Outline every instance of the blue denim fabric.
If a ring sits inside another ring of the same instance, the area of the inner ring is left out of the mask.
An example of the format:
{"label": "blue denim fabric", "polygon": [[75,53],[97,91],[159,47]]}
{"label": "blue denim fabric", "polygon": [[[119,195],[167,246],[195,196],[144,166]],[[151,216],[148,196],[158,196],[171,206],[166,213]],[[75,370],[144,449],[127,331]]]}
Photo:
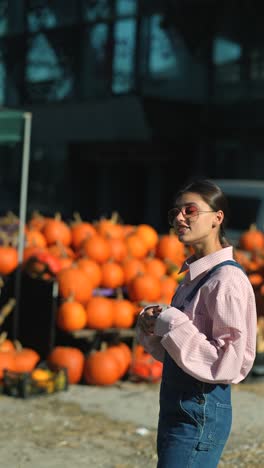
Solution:
{"label": "blue denim fabric", "polygon": [[230,385],[205,383],[197,380],[180,369],[166,351],[163,369],[163,375],[160,390],[160,409],[157,440],[158,463],[157,468],[216,468],[230,433],[232,421],[231,390]]}

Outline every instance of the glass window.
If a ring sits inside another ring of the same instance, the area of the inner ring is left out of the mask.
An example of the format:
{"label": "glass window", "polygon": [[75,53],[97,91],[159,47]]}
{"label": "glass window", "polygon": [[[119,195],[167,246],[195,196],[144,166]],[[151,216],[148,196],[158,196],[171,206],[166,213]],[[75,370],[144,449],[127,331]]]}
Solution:
{"label": "glass window", "polygon": [[44,34],[40,33],[30,39],[26,59],[26,81],[27,97],[29,101],[42,100],[60,100],[71,96],[73,87],[73,74],[71,68],[70,58],[71,52],[65,53],[63,45],[59,44],[58,37],[52,39]]}
{"label": "glass window", "polygon": [[48,2],[45,0],[30,0],[29,3],[27,13],[27,27],[30,32],[36,32],[42,29],[50,29],[55,28],[59,26],[71,25],[77,22],[77,3],[73,0],[67,0],[66,2],[61,0],[53,0],[52,2]]}
{"label": "glass window", "polygon": [[224,38],[218,38],[214,41],[213,54],[213,63],[216,65],[221,65],[236,61],[240,59],[241,57],[242,52],[240,44],[234,42],[226,39]]}
{"label": "glass window", "polygon": [[215,39],[213,47],[213,63],[215,66],[215,77],[217,83],[230,83],[239,81],[241,78],[241,66],[242,48],[240,44],[233,41],[228,40],[222,37],[219,37]]}
{"label": "glass window", "polygon": [[96,23],[92,26],[88,26],[84,31],[80,53],[80,78],[77,83],[79,96],[83,98],[99,96],[104,96],[110,93],[111,73],[111,46],[109,36],[109,24],[101,22],[102,23]]}
{"label": "glass window", "polygon": [[[5,94],[6,76],[6,68],[3,54],[0,48],[0,105],[4,105],[5,99]],[[0,46],[1,48],[1,43]]]}
{"label": "glass window", "polygon": [[167,31],[160,26],[162,15],[154,15],[151,19],[151,40],[149,60],[149,71],[151,78],[155,78],[159,79],[173,77],[179,75],[179,70],[177,58],[173,47],[169,37]]}
{"label": "glass window", "polygon": [[109,19],[112,15],[112,0],[85,0],[84,2],[83,11],[83,15],[85,20],[92,21],[105,19]]}
{"label": "glass window", "polygon": [[123,20],[117,21],[114,28],[114,40],[115,44],[114,46],[113,69],[112,91],[115,93],[125,93],[131,90],[134,84],[134,59],[135,55],[136,33],[136,21],[132,19]]}
{"label": "glass window", "polygon": [[97,76],[104,78],[107,67],[108,57],[108,43],[109,29],[107,23],[100,23],[91,28],[90,35],[90,43],[93,54],[94,60],[95,69],[90,72],[94,73]]}
{"label": "glass window", "polygon": [[131,15],[135,15],[137,12],[137,0],[116,0],[116,14],[119,16]]}
{"label": "glass window", "polygon": [[8,1],[6,0],[0,0],[0,36],[7,34],[8,30],[8,18],[7,13]]}

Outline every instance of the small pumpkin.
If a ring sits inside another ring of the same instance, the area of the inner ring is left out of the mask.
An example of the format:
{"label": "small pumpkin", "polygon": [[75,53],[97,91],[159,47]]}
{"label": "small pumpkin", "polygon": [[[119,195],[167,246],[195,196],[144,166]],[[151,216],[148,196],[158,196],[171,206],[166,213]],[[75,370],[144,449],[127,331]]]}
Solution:
{"label": "small pumpkin", "polygon": [[125,238],[128,252],[128,256],[130,256],[138,259],[142,259],[146,256],[148,252],[148,248],[141,236],[135,232],[134,232],[130,234]]}
{"label": "small pumpkin", "polygon": [[88,302],[92,295],[93,288],[93,284],[90,279],[88,275],[84,271],[79,268],[75,266],[71,266],[71,267],[60,270],[57,276],[58,283],[59,287],[59,293],[62,298],[66,299],[73,296],[76,301],[85,304]]}
{"label": "small pumpkin", "polygon": [[64,302],[58,307],[56,321],[58,327],[62,330],[67,332],[71,332],[75,330],[83,329],[86,325],[86,312],[84,307],[80,302],[75,301],[71,298],[70,298]]}
{"label": "small pumpkin", "polygon": [[123,270],[124,274],[124,284],[126,285],[134,278],[139,274],[142,274],[146,272],[146,267],[144,262],[143,259],[139,259],[131,257],[127,257],[122,263]]}
{"label": "small pumpkin", "polygon": [[102,279],[102,274],[101,265],[96,262],[96,261],[86,257],[80,257],[76,262],[77,267],[84,271],[89,277],[90,280],[93,285],[94,288],[100,287]]}
{"label": "small pumpkin", "polygon": [[139,224],[136,229],[136,233],[142,238],[147,247],[148,251],[150,251],[154,250],[158,242],[159,238],[158,233],[154,227],[148,224]]}
{"label": "small pumpkin", "polygon": [[121,371],[120,368],[120,363],[118,359],[112,353],[108,353],[107,350],[99,350],[90,353],[85,359],[84,370],[84,379],[87,384],[103,386],[111,385],[115,383],[119,380]]}
{"label": "small pumpkin", "polygon": [[119,263],[120,263],[127,257],[128,253],[128,249],[125,240],[122,238],[108,238],[108,241],[110,249],[110,259],[111,259]]}
{"label": "small pumpkin", "polygon": [[185,258],[185,251],[184,244],[180,242],[173,229],[167,234],[165,234],[159,238],[159,240],[156,246],[155,253],[156,256],[164,260],[170,260],[175,263],[181,265]]}
{"label": "small pumpkin", "polygon": [[156,276],[160,278],[166,274],[167,270],[167,266],[165,262],[161,259],[150,255],[144,259],[144,263],[146,270],[146,272]]}
{"label": "small pumpkin", "polygon": [[135,315],[135,306],[130,300],[123,297],[117,297],[112,300],[113,308],[113,327],[121,328],[125,328],[127,329],[132,327],[134,323]]}
{"label": "small pumpkin", "polygon": [[13,351],[15,350],[15,346],[12,340],[8,339],[7,336],[7,332],[2,332],[0,336],[0,352],[6,352]]}
{"label": "small pumpkin", "polygon": [[135,357],[133,360],[129,370],[130,378],[134,379],[138,381],[145,381],[153,383],[159,382],[162,375],[163,365],[159,360],[154,359],[149,353],[145,352]]}
{"label": "small pumpkin", "polygon": [[86,326],[91,329],[97,329],[101,330],[113,327],[113,308],[112,301],[110,298],[99,296],[93,296],[88,302],[86,306]]}
{"label": "small pumpkin", "polygon": [[173,296],[178,287],[179,283],[170,275],[165,275],[160,278],[161,294],[160,299],[162,304],[170,304]]}
{"label": "small pumpkin", "polygon": [[5,245],[1,245],[0,248],[0,274],[3,275],[8,275],[10,274],[17,268],[18,264],[18,252],[16,248],[12,246]]}
{"label": "small pumpkin", "polygon": [[29,347],[23,347],[21,343],[17,340],[14,341],[15,346],[14,357],[15,371],[18,372],[30,372],[35,368],[37,364],[40,360],[40,356],[38,352],[35,350]]}
{"label": "small pumpkin", "polygon": [[101,283],[102,287],[111,288],[116,288],[121,287],[124,283],[124,274],[123,269],[119,263],[112,261],[107,261],[101,265],[101,269],[102,275]]}
{"label": "small pumpkin", "polygon": [[48,245],[52,245],[59,241],[66,246],[70,246],[72,238],[71,230],[67,223],[62,220],[60,214],[56,214],[54,218],[46,220],[41,232],[42,232],[46,239]]}
{"label": "small pumpkin", "polygon": [[85,221],[82,220],[79,213],[74,213],[74,221],[70,224],[72,240],[71,242],[72,246],[76,252],[79,248],[80,248],[83,242],[88,238],[96,234],[97,232],[95,227],[92,223]]}
{"label": "small pumpkin", "polygon": [[263,249],[264,247],[264,235],[262,231],[258,229],[257,228],[255,224],[251,224],[248,230],[244,231],[240,237],[238,243],[239,247],[247,251],[252,251],[258,249]]}
{"label": "small pumpkin", "polygon": [[83,242],[82,247],[82,255],[84,255],[100,264],[102,264],[107,261],[110,257],[111,252],[109,244],[106,238],[99,234],[90,237]]}
{"label": "small pumpkin", "polygon": [[67,369],[68,380],[69,384],[78,384],[82,377],[84,365],[85,358],[84,354],[80,349],[76,347],[66,346],[55,346],[49,354],[47,358],[48,363],[56,366],[63,367]]}
{"label": "small pumpkin", "polygon": [[154,302],[159,300],[161,293],[161,289],[160,280],[156,277],[148,273],[138,274],[134,279],[133,278],[127,286],[129,298],[133,301],[139,301]]}
{"label": "small pumpkin", "polygon": [[32,246],[41,247],[45,247],[47,246],[47,242],[45,236],[37,229],[32,229],[26,228],[25,231],[25,237],[26,245],[27,247]]}
{"label": "small pumpkin", "polygon": [[96,228],[98,233],[103,236],[107,238],[118,239],[122,239],[124,236],[123,227],[119,222],[119,216],[117,212],[113,212],[111,218],[101,218],[96,224]]}

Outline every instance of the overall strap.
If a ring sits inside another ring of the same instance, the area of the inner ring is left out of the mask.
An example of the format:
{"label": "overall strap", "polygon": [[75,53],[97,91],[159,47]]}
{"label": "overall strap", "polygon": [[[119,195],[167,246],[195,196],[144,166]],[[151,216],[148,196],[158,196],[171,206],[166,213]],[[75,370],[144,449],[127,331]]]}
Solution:
{"label": "overall strap", "polygon": [[240,269],[245,273],[245,271],[243,267],[237,262],[233,260],[226,260],[216,265],[207,272],[201,279],[189,294],[186,298],[185,301],[189,302],[193,299],[197,292],[204,283],[205,283],[215,270],[225,265],[231,265],[236,267]]}

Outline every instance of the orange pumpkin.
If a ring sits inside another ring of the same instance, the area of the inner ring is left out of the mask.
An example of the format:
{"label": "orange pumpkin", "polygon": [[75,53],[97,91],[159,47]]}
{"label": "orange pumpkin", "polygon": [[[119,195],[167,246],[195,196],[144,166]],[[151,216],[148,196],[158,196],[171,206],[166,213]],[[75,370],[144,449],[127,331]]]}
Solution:
{"label": "orange pumpkin", "polygon": [[56,215],[53,219],[48,219],[45,223],[43,227],[42,232],[46,239],[48,245],[52,245],[59,241],[66,246],[70,246],[72,238],[71,234],[71,230],[67,223],[61,219],[60,215]]}
{"label": "orange pumpkin", "polygon": [[256,272],[252,273],[249,273],[248,276],[249,280],[254,288],[258,287],[264,282],[264,278],[260,273]]}
{"label": "orange pumpkin", "polygon": [[167,270],[167,266],[165,262],[161,259],[156,257],[150,256],[149,256],[144,259],[144,264],[146,268],[146,272],[152,274],[157,277],[160,278],[166,274]]}
{"label": "orange pumpkin", "polygon": [[96,234],[96,230],[95,226],[91,223],[89,222],[83,221],[79,215],[79,214],[75,213],[74,216],[75,220],[73,222],[70,227],[71,228],[72,242],[72,247],[76,250],[78,250],[86,239]]}
{"label": "orange pumpkin", "polygon": [[143,273],[145,274],[140,274],[131,280],[127,287],[128,291],[129,298],[133,301],[139,301],[154,302],[159,300],[161,293],[161,289],[160,280],[156,277],[148,273]]}
{"label": "orange pumpkin", "polygon": [[128,344],[122,341],[121,340],[118,344],[119,348],[121,348],[126,357],[128,365],[128,368],[131,364],[132,360],[132,353],[131,349],[128,345]]}
{"label": "orange pumpkin", "polygon": [[238,244],[240,248],[245,250],[248,251],[252,251],[256,249],[263,249],[264,247],[264,236],[263,232],[258,229],[257,229],[255,224],[252,224],[249,228],[249,229],[243,232],[239,239]]}
{"label": "orange pumpkin", "polygon": [[113,327],[113,308],[112,301],[110,298],[99,296],[93,296],[88,302],[86,306],[86,315],[87,319],[86,324],[87,327],[93,329],[105,329]]}
{"label": "orange pumpkin", "polygon": [[48,218],[42,215],[37,211],[34,211],[31,215],[31,216],[28,222],[27,223],[27,228],[37,230],[42,230],[43,227]]}
{"label": "orange pumpkin", "polygon": [[2,245],[1,247],[0,245],[0,274],[3,275],[8,275],[14,271],[17,268],[18,264],[18,253],[16,248],[11,246],[6,246]]}
{"label": "orange pumpkin", "polygon": [[60,258],[66,258],[68,257],[74,260],[76,256],[75,252],[70,247],[63,245],[60,241],[56,241],[56,243],[49,246],[48,249],[50,253]]}
{"label": "orange pumpkin", "polygon": [[146,268],[145,264],[142,258],[142,260],[136,258],[130,257],[129,257],[123,261],[122,264],[124,275],[124,284],[128,284],[131,280],[139,274],[145,273],[146,272]]}
{"label": "orange pumpkin", "polygon": [[164,276],[160,278],[161,292],[160,301],[165,304],[171,304],[171,301],[174,294],[179,284],[178,283],[172,276],[168,275],[164,275]]}
{"label": "orange pumpkin", "polygon": [[181,243],[176,235],[173,230],[168,234],[163,235],[159,240],[156,247],[156,256],[164,260],[168,259],[176,263],[180,264],[184,261],[185,253],[184,244]]}
{"label": "orange pumpkin", "polygon": [[107,261],[110,257],[110,253],[111,253],[109,244],[106,238],[105,238],[101,235],[97,234],[93,236],[84,241],[82,245],[82,249],[83,255],[87,256],[87,257],[92,259],[98,263],[101,264]]}
{"label": "orange pumpkin", "polygon": [[84,306],[80,303],[73,300],[67,300],[58,307],[57,314],[56,322],[58,327],[62,330],[69,332],[76,330],[83,329],[86,325],[86,312]]}
{"label": "orange pumpkin", "polygon": [[119,367],[119,378],[123,377],[126,373],[127,372],[130,365],[130,361],[129,361],[125,352],[124,349],[117,344],[118,345],[110,345],[106,350],[109,355],[113,355],[116,359],[118,361]]}
{"label": "orange pumpkin", "polygon": [[13,352],[14,356],[14,361],[15,369],[13,369],[17,372],[31,372],[35,367],[39,361],[40,357],[39,353],[35,350],[31,348],[27,347],[23,347],[19,341],[15,340],[14,342],[15,346],[15,351]]}
{"label": "orange pumpkin", "polygon": [[75,301],[85,304],[88,302],[92,295],[93,288],[93,284],[90,279],[88,275],[84,271],[79,268],[71,266],[71,267],[60,270],[57,276],[58,283],[59,287],[59,292],[62,297],[66,299],[70,297],[74,297]]}
{"label": "orange pumpkin", "polygon": [[111,217],[112,218],[103,218],[98,221],[96,225],[97,232],[101,235],[107,238],[117,239],[121,239],[124,235],[122,226],[118,221],[119,218],[118,213],[114,212]]}
{"label": "orange pumpkin", "polygon": [[128,255],[129,256],[139,259],[143,259],[147,254],[148,252],[148,248],[145,243],[141,236],[134,232],[127,236],[125,239],[127,247]]}
{"label": "orange pumpkin", "polygon": [[47,361],[52,365],[63,367],[67,369],[68,380],[69,384],[78,384],[82,378],[85,358],[84,353],[80,349],[76,347],[66,346],[55,346],[48,356]]}
{"label": "orange pumpkin", "polygon": [[129,373],[131,378],[140,381],[145,381],[154,383],[160,381],[162,375],[163,365],[161,362],[153,358],[150,354],[145,352],[134,358],[130,367]]}
{"label": "orange pumpkin", "polygon": [[4,351],[8,352],[9,351],[13,351],[15,350],[15,346],[12,340],[8,339],[7,336],[7,332],[2,332],[0,336],[0,352],[4,352]]}
{"label": "orange pumpkin", "polygon": [[47,246],[47,242],[45,236],[37,229],[30,229],[26,228],[25,231],[25,237],[26,245],[27,247],[32,246],[41,247],[45,247]]}
{"label": "orange pumpkin", "polygon": [[128,249],[124,239],[116,238],[109,238],[108,241],[110,248],[110,258],[115,261],[117,262],[121,262],[127,257],[128,253]]}
{"label": "orange pumpkin", "polygon": [[108,261],[101,265],[101,269],[102,275],[101,284],[103,287],[110,288],[116,288],[121,287],[124,283],[124,273],[122,267],[116,262],[112,261]]}
{"label": "orange pumpkin", "polygon": [[135,313],[134,312],[135,308],[133,303],[127,299],[123,298],[114,298],[112,304],[113,302],[113,327],[122,328],[131,328],[134,322]]}
{"label": "orange pumpkin", "polygon": [[84,379],[87,384],[103,386],[111,385],[115,383],[119,380],[121,372],[120,371],[120,363],[116,357],[112,353],[108,353],[107,350],[99,351],[95,351],[86,357],[84,367]]}
{"label": "orange pumpkin", "polygon": [[78,259],[76,263],[78,267],[82,270],[88,275],[90,280],[93,285],[94,288],[98,288],[101,283],[102,279],[102,274],[101,265],[99,265],[96,261],[86,257],[83,257]]}
{"label": "orange pumpkin", "polygon": [[139,224],[136,229],[136,233],[142,238],[148,250],[149,251],[153,250],[156,246],[158,242],[159,238],[157,231],[155,230],[153,226],[146,224]]}

